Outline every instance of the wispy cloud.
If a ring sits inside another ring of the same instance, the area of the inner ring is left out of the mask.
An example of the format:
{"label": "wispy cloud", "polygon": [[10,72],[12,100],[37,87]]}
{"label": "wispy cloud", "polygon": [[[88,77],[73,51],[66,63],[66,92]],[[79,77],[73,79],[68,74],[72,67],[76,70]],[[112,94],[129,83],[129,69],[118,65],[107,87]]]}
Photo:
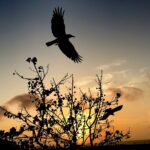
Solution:
{"label": "wispy cloud", "polygon": [[27,94],[21,94],[23,95],[18,95],[13,98],[5,103],[6,106],[14,105],[18,105],[20,107],[24,107],[29,108],[33,106],[33,102],[32,104],[33,97],[31,95]]}
{"label": "wispy cloud", "polygon": [[111,73],[112,77],[109,84],[106,85],[107,92],[112,92],[112,93],[120,91],[122,95],[122,99],[131,101],[141,99],[148,98],[148,96],[150,96],[149,90],[150,92],[150,70],[145,68],[138,68],[140,69],[135,72],[131,70],[125,70],[114,72]]}
{"label": "wispy cloud", "polygon": [[[106,95],[111,93],[114,94],[117,92],[121,93],[122,96],[121,97],[122,99],[130,101],[147,99],[150,95],[149,90],[150,92],[150,70],[146,68],[139,68],[136,72],[133,70],[119,68],[114,71],[108,71],[110,72],[105,74],[105,70],[104,72],[103,79],[103,88],[106,93]],[[87,87],[92,89],[92,91],[96,92],[96,83],[94,82],[96,78],[89,77],[91,78],[85,77],[87,78],[82,78],[82,80],[80,80],[79,85],[85,85],[83,86],[87,88]],[[124,61],[123,61],[119,63],[116,63],[116,65],[120,65],[126,62]]]}
{"label": "wispy cloud", "polygon": [[86,77],[79,79],[76,83],[76,84],[78,87],[85,86],[91,83],[95,80],[95,77],[90,76],[86,76]]}
{"label": "wispy cloud", "polygon": [[108,70],[108,69],[120,66],[126,63],[128,61],[124,60],[118,60],[118,61],[110,63],[111,64],[104,64],[96,67],[98,71],[99,70]]}
{"label": "wispy cloud", "polygon": [[3,114],[4,116],[4,112],[1,108],[0,111],[0,119],[1,121]]}
{"label": "wispy cloud", "polygon": [[144,91],[142,89],[135,87],[131,87],[123,86],[125,87],[115,88],[111,87],[107,89],[107,92],[109,92],[113,94],[113,95],[117,93],[120,93],[121,94],[121,98],[125,100],[132,101],[137,100],[142,98],[144,94]]}
{"label": "wispy cloud", "polygon": [[[5,103],[2,107],[5,107],[6,109],[11,111],[13,108],[20,109],[24,107],[28,109],[34,107],[34,104],[32,103],[33,97],[28,94],[21,94],[23,95],[18,95],[13,98]],[[4,113],[4,112],[1,108],[0,110],[0,117],[2,117]]]}

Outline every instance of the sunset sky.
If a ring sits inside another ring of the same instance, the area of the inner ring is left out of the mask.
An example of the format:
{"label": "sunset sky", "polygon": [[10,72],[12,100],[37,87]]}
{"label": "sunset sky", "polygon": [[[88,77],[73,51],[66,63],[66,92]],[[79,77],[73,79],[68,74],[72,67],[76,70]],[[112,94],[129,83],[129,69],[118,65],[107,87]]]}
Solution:
{"label": "sunset sky", "polygon": [[[29,69],[29,65],[25,60],[29,57],[37,57],[39,64],[45,66],[48,64],[50,65],[49,73],[46,79],[47,83],[53,76],[58,82],[66,73],[74,75],[77,87],[87,90],[89,86],[93,91],[96,86],[95,79],[95,75],[100,73],[101,68],[104,72],[104,87],[108,95],[109,94],[114,91],[121,91],[122,97],[119,103],[124,105],[123,109],[114,116],[114,123],[120,130],[127,131],[130,127],[131,133],[131,139],[150,139],[150,1],[148,0],[0,0],[0,68],[1,72],[0,79],[0,104],[4,105],[16,96],[27,93],[27,86],[25,82],[16,76],[13,76],[13,72],[16,70],[24,76],[29,76],[33,74]],[[51,19],[53,9],[59,6],[65,9],[65,17],[66,32],[75,35],[76,37],[70,40],[83,58],[83,62],[80,64],[76,64],[65,56],[59,49],[57,46],[46,47],[45,42],[55,39],[51,31]],[[0,119],[0,128],[4,127],[5,121]]]}

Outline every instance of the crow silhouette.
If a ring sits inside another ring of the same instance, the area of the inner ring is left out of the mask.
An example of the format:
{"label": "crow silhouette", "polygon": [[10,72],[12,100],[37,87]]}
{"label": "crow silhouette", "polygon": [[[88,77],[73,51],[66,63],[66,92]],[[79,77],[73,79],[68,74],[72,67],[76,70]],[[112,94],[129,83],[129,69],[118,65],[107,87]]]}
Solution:
{"label": "crow silhouette", "polygon": [[123,105],[119,105],[121,106],[118,106],[112,109],[113,108],[109,108],[105,110],[105,114],[102,116],[101,120],[106,120],[110,115],[114,115],[114,113],[122,109]]}
{"label": "crow silhouette", "polygon": [[46,43],[47,46],[50,46],[54,44],[58,45],[58,46],[63,53],[69,58],[75,62],[78,63],[78,62],[82,62],[82,55],[81,57],[75,49],[71,42],[70,43],[69,38],[74,37],[76,37],[70,34],[66,34],[65,29],[64,18],[63,20],[64,13],[65,11],[58,7],[53,10],[53,15],[51,21],[51,27],[53,35],[57,38],[56,39],[52,41]]}

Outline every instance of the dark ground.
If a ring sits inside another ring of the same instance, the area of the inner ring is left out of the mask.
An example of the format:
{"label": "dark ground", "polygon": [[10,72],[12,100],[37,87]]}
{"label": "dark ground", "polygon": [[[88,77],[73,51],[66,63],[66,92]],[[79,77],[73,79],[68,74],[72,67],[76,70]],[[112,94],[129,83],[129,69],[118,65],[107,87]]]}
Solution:
{"label": "dark ground", "polygon": [[[150,144],[138,144],[134,145],[122,145],[108,146],[104,146],[94,147],[93,150],[150,150]],[[85,148],[85,150],[92,149],[90,148]]]}
{"label": "dark ground", "polygon": [[19,150],[19,148],[15,143],[6,141],[4,140],[0,140],[0,150]]}
{"label": "dark ground", "polygon": [[[89,147],[79,148],[79,147],[75,149],[77,150],[150,150],[150,144],[132,144],[126,145],[128,144],[122,144],[122,145],[106,146],[92,147],[94,148]],[[20,150],[14,143],[6,141],[1,141],[0,139],[0,150]],[[60,150],[58,147],[56,150]],[[72,150],[76,148],[72,148],[70,149]],[[51,148],[48,149],[51,150]]]}

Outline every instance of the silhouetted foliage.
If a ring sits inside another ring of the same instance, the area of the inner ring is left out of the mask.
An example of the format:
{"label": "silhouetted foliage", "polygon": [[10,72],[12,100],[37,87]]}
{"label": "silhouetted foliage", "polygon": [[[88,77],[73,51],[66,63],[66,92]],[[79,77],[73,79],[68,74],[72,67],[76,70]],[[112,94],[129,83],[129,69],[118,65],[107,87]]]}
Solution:
{"label": "silhouetted foliage", "polygon": [[[22,122],[18,131],[14,126],[8,132],[0,131],[0,139],[15,142],[19,145],[21,149],[34,149],[39,148],[44,150],[54,146],[58,148],[64,147],[65,148],[74,148],[74,149],[80,145],[80,147],[84,147],[89,144],[91,148],[96,145],[110,145],[115,144],[119,142],[124,138],[129,138],[129,132],[125,133],[125,134],[121,131],[115,130],[109,118],[110,115],[114,115],[117,111],[121,110],[123,106],[118,104],[119,99],[121,95],[120,93],[116,93],[116,96],[111,100],[106,100],[105,95],[103,92],[102,83],[102,72],[100,76],[96,75],[97,89],[97,97],[92,96],[90,89],[88,93],[83,92],[81,89],[77,92],[78,90],[75,85],[73,75],[69,76],[68,74],[63,77],[58,83],[53,78],[50,82],[50,87],[47,88],[44,81],[49,69],[49,65],[45,70],[43,66],[37,66],[37,58],[36,57],[32,58],[28,58],[26,61],[32,65],[33,65],[33,68],[29,68],[36,74],[33,78],[21,76],[16,70],[13,75],[18,75],[22,79],[27,80],[28,89],[28,93],[32,98],[32,102],[35,106],[36,110],[34,115],[28,112],[27,108],[23,108],[16,114],[9,111],[2,107],[0,107],[4,112],[4,116],[9,118],[21,120]],[[67,88],[67,92],[63,93],[60,88],[65,85],[67,80],[71,81],[70,87]]]}

